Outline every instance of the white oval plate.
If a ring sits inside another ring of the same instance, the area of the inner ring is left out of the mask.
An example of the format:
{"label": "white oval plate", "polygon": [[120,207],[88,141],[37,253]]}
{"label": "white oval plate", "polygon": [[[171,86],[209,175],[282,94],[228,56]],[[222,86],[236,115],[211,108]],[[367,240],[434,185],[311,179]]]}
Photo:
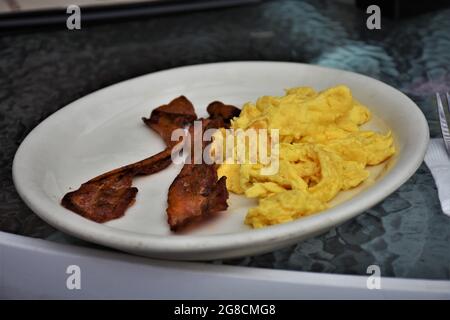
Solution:
{"label": "white oval plate", "polygon": [[[294,243],[325,231],[355,216],[379,202],[395,190],[413,174],[422,162],[429,138],[428,125],[420,109],[406,96],[397,90],[379,81],[359,74],[304,64],[277,62],[228,62],[184,67],[150,74],[126,81],[95,92],[68,105],[46,119],[29,134],[18,149],[13,164],[13,179],[20,196],[33,211],[50,224],[65,232],[86,240],[136,254],[159,258],[183,260],[197,260],[227,258],[266,252]],[[230,208],[213,219],[181,235],[169,232],[165,214],[167,190],[180,168],[173,166],[154,175],[135,179],[134,184],[139,190],[135,204],[129,208],[123,218],[101,224],[90,221],[62,207],[59,201],[65,193],[93,177],[112,169],[144,158],[163,149],[163,141],[142,123],[141,117],[149,115],[152,109],[182,94],[187,96],[193,103],[199,116],[205,115],[206,105],[215,99],[241,107],[244,102],[251,101],[262,95],[281,95],[284,88],[296,86],[311,86],[317,89],[323,89],[338,84],[348,85],[357,99],[368,106],[375,116],[367,127],[383,131],[392,128],[398,153],[386,164],[372,170],[372,184],[368,183],[339,196],[334,207],[318,214],[292,222],[256,230],[249,229],[243,222],[247,209],[255,203],[239,196],[232,195],[229,200]]]}

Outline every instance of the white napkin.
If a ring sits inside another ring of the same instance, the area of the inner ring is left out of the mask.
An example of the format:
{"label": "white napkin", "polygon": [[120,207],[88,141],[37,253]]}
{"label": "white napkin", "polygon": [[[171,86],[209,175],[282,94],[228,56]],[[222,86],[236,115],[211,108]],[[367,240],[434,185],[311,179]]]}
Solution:
{"label": "white napkin", "polygon": [[430,170],[435,181],[438,191],[439,198],[441,203],[442,210],[445,214],[450,216],[450,158],[446,151],[443,139],[431,139],[425,157],[425,162]]}

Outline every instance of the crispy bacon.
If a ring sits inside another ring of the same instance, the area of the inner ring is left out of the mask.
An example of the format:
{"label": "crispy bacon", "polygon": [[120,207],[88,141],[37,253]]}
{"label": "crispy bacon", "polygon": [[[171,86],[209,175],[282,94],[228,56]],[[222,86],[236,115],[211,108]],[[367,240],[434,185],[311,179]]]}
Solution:
{"label": "crispy bacon", "polygon": [[188,223],[202,219],[211,214],[227,209],[228,192],[226,188],[226,176],[218,180],[217,176],[217,172],[214,164],[185,164],[180,173],[175,179],[169,188],[168,199],[168,209],[167,207],[168,220],[171,230],[176,231]]}
{"label": "crispy bacon", "polygon": [[[227,201],[229,195],[226,186],[226,177],[223,177],[218,180],[216,165],[203,163],[199,164],[192,163],[190,164],[185,164],[182,169],[169,188],[167,212],[169,225],[172,231],[177,231],[193,221],[197,221],[217,212],[226,210],[228,206]],[[222,118],[214,119],[201,119],[203,132],[209,129],[217,129],[224,126],[224,122]],[[210,142],[204,141],[202,145],[202,151]],[[188,130],[193,138],[193,125]],[[191,162],[195,161],[193,152],[190,156]],[[193,145],[190,149],[193,150]]]}
{"label": "crispy bacon", "polygon": [[[180,96],[166,105],[161,106],[152,111],[150,118],[143,118],[144,123],[159,134],[167,145],[165,150],[153,156],[143,160],[108,172],[86,182],[77,190],[66,194],[60,202],[63,206],[91,220],[98,222],[105,222],[123,216],[126,209],[134,203],[138,189],[132,186],[132,180],[135,176],[153,174],[169,166],[171,162],[171,149],[179,142],[170,140],[173,130],[185,127],[197,119],[192,103],[185,96]],[[227,205],[228,192],[226,188],[226,177],[218,178],[215,164],[185,164],[182,169],[169,188],[168,203],[167,211],[170,228],[175,231],[189,223],[226,209]],[[212,128],[228,127],[231,119],[239,114],[240,110],[232,106],[217,101],[210,104],[207,109],[210,115],[209,119],[201,119],[203,131]],[[203,142],[202,150],[210,143]],[[189,130],[192,135],[193,126]]]}
{"label": "crispy bacon", "polygon": [[150,118],[142,118],[145,124],[158,133],[163,139],[167,146],[172,146],[178,142],[176,141],[172,141],[171,138],[172,133],[175,129],[182,128],[191,123],[197,119],[193,105],[185,96],[181,96],[169,102],[169,104],[160,106],[152,111]]}
{"label": "crispy bacon", "polygon": [[154,155],[142,160],[110,171],[94,178],[87,182],[92,182],[104,179],[105,178],[122,173],[126,173],[132,175],[132,176],[149,175],[160,171],[167,167],[171,164],[171,148],[166,148],[166,149]]}
{"label": "crispy bacon", "polygon": [[228,128],[230,124],[230,120],[234,118],[239,116],[241,111],[240,109],[232,105],[227,105],[219,101],[214,101],[208,105],[207,110],[210,119],[222,119],[224,122],[226,127]]}
{"label": "crispy bacon", "polygon": [[171,141],[171,132],[177,128],[181,128],[190,123],[197,118],[192,103],[185,96],[179,96],[168,104],[154,109],[150,118],[143,121],[154,130],[160,134],[168,147],[164,151],[143,160],[108,172],[90,180],[82,185],[79,189],[68,193],[62,199],[61,204],[68,209],[84,217],[97,222],[105,222],[123,216],[127,208],[134,203],[138,189],[132,186],[132,180],[135,176],[142,175],[149,175],[162,170],[171,164],[171,149],[178,141]]}
{"label": "crispy bacon", "polygon": [[148,175],[159,171],[165,168],[171,164],[171,151],[169,148],[153,156],[138,162],[108,172],[90,180],[82,185],[78,190],[67,193],[62,199],[61,204],[68,209],[84,217],[97,222],[103,223],[123,216],[126,209],[134,203],[138,189],[132,186],[132,178],[138,175]]}

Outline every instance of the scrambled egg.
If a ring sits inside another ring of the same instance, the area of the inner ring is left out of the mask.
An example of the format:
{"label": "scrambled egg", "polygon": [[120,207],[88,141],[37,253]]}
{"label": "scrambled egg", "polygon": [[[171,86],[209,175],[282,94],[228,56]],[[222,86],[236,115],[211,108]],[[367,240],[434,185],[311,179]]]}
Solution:
{"label": "scrambled egg", "polygon": [[245,103],[239,117],[233,119],[231,127],[235,129],[279,129],[279,168],[276,174],[262,175],[261,170],[263,163],[221,164],[218,170],[219,177],[226,176],[227,188],[231,192],[253,198],[259,198],[259,206],[250,209],[244,222],[255,228],[286,222],[318,212],[329,207],[328,203],[342,190],[346,190],[357,186],[369,176],[366,166],[376,165],[384,161],[395,153],[392,137],[390,132],[385,135],[370,131],[363,131],[358,127],[370,120],[370,113],[368,109],[353,98],[349,88],[342,85],[318,92],[308,87],[299,87],[286,90],[286,94],[280,97],[270,96],[262,96],[254,103]]}

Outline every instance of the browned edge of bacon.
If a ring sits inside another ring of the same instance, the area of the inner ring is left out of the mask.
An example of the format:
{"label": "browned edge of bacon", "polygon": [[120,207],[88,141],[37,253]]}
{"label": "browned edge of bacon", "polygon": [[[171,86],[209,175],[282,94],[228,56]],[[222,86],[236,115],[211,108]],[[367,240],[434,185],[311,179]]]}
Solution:
{"label": "browned edge of bacon", "polygon": [[[167,212],[169,225],[172,231],[177,231],[191,223],[202,219],[213,214],[227,209],[228,205],[227,200],[229,196],[226,186],[226,177],[222,177],[218,180],[216,164],[208,164],[203,162],[200,164],[194,164],[194,155],[192,152],[190,156],[191,162],[184,165],[181,171],[169,187]],[[221,118],[216,118],[212,119],[201,119],[203,132],[209,129],[217,129],[224,126],[226,122]],[[202,148],[203,150],[210,142],[204,142]],[[193,135],[193,127],[189,129],[191,136]],[[191,146],[191,151],[193,150],[193,146]]]}
{"label": "browned edge of bacon", "polygon": [[223,120],[224,123],[226,128],[228,128],[230,124],[231,119],[232,119],[239,116],[241,111],[240,109],[232,105],[227,105],[219,101],[214,101],[207,106],[207,110],[210,119],[219,119]]}
{"label": "browned edge of bacon", "polygon": [[184,96],[180,96],[169,103],[169,104],[160,106],[152,111],[150,118],[142,118],[145,124],[155,131],[161,136],[168,147],[175,145],[178,141],[172,141],[171,136],[173,131],[179,128],[182,128],[192,123],[197,117],[192,103]]}

